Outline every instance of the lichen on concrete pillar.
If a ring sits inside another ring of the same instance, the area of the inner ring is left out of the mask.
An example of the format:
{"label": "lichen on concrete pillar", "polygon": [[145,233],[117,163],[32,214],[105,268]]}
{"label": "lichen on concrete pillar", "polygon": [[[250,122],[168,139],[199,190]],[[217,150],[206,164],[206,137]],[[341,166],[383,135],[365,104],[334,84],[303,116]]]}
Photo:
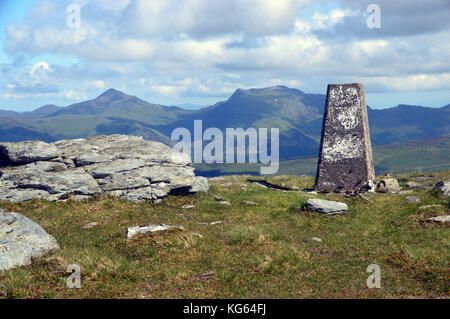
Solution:
{"label": "lichen on concrete pillar", "polygon": [[328,85],[326,104],[323,123],[315,186],[316,190],[322,192],[350,192],[373,191],[375,183],[375,178],[366,103],[363,84],[359,83],[352,83],[348,84],[332,84]]}

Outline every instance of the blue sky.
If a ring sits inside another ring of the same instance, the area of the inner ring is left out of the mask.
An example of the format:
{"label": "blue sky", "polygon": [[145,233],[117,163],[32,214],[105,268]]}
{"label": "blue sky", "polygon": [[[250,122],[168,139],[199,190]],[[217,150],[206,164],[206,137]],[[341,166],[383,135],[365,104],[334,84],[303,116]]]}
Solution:
{"label": "blue sky", "polygon": [[[208,105],[227,98],[238,88],[266,87],[276,85],[285,85],[310,93],[325,93],[327,83],[364,82],[368,105],[377,108],[391,107],[400,104],[408,104],[438,107],[450,104],[450,2],[446,0],[380,0],[376,1],[356,0],[225,0],[46,0],[0,0],[0,109],[27,111],[46,104],[68,105],[83,100],[93,98],[112,87],[152,102],[168,105],[194,104]],[[368,14],[366,10],[369,3],[377,3],[381,10],[381,28],[368,28],[366,22]],[[80,28],[69,28],[67,7],[75,3],[80,9]]]}

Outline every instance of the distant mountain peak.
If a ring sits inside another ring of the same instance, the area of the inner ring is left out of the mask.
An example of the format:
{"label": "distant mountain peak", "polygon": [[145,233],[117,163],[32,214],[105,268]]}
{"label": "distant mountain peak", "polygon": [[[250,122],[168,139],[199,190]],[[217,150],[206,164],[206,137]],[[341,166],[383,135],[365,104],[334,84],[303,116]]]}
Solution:
{"label": "distant mountain peak", "polygon": [[264,95],[277,94],[291,94],[303,96],[306,95],[304,92],[298,89],[288,87],[284,85],[275,85],[277,86],[273,86],[262,88],[255,88],[245,89],[239,88],[234,92],[230,98],[231,99],[244,96],[245,95],[249,93],[251,94],[255,94],[259,95],[260,94]]}
{"label": "distant mountain peak", "polygon": [[110,88],[107,90],[102,94],[101,95],[117,94],[119,93],[120,94],[125,94],[124,92],[117,90],[113,88]]}
{"label": "distant mountain peak", "polygon": [[115,96],[113,97],[122,96],[128,96],[127,94],[121,91],[117,90],[113,88],[111,88],[107,90],[99,96],[97,97],[108,96]]}
{"label": "distant mountain peak", "polygon": [[112,101],[129,97],[130,96],[121,91],[117,90],[113,88],[110,88],[96,98],[94,99],[100,102],[104,102],[108,103]]}

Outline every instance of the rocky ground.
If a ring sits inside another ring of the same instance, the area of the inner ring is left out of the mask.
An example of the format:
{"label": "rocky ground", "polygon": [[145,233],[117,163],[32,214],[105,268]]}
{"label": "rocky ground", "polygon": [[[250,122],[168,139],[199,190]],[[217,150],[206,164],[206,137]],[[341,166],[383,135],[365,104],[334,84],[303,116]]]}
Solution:
{"label": "rocky ground", "polygon": [[[0,236],[0,248],[11,239],[11,229],[18,219],[37,223],[56,241],[59,248],[51,246],[54,241],[47,237],[50,250],[46,249],[44,254],[32,256],[32,264],[0,271],[0,297],[7,298],[179,298],[263,297],[278,298],[398,298],[421,297],[444,298],[449,297],[449,210],[448,183],[437,183],[450,179],[449,172],[435,172],[431,176],[420,174],[378,177],[378,181],[384,180],[375,194],[319,194],[310,190],[315,180],[307,176],[283,176],[261,179],[248,176],[232,176],[209,179],[210,191],[183,196],[167,196],[158,205],[150,201],[137,203],[103,193],[84,201],[51,201],[40,199],[19,203],[0,202],[0,208],[8,212],[15,212],[14,217],[2,218],[0,227],[7,235]],[[374,263],[381,267],[381,289],[367,289],[367,266]],[[66,287],[67,270],[70,264],[79,265],[82,273],[80,290]]]}

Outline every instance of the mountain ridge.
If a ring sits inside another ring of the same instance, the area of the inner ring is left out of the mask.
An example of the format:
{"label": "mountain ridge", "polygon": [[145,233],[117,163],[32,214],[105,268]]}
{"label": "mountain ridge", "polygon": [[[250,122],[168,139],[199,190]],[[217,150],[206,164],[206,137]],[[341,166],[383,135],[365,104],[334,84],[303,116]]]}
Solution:
{"label": "mountain ridge", "polygon": [[[192,131],[194,120],[203,120],[203,128],[214,127],[224,130],[228,127],[234,128],[263,127],[280,129],[280,158],[285,159],[300,157],[317,156],[326,96],[321,94],[309,94],[297,89],[281,85],[264,88],[236,89],[228,99],[197,110],[185,110],[179,107],[154,104],[112,88],[92,99],[75,103],[65,107],[53,105],[46,105],[30,112],[0,111],[0,141],[27,139],[43,139],[50,141],[61,139],[88,137],[103,134],[118,134],[141,135],[146,139],[153,139],[169,145],[174,144],[170,139],[171,132],[178,127],[184,127]],[[400,104],[392,108],[374,109],[368,107],[369,123],[373,145],[382,145],[429,137],[440,136],[450,134],[450,104],[439,108]],[[23,132],[14,137],[14,130]]]}

